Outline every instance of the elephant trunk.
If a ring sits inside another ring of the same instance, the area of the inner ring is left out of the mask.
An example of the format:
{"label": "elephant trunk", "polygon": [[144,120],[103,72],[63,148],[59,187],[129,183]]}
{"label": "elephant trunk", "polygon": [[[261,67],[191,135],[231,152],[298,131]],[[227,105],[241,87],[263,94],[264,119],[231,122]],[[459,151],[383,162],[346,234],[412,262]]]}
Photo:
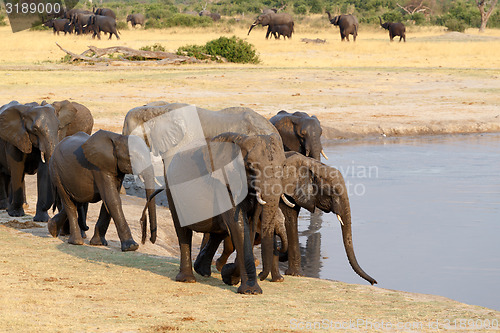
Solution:
{"label": "elephant trunk", "polygon": [[248,33],[246,34],[249,35],[251,31],[257,24],[258,23],[254,22],[249,29]]}
{"label": "elephant trunk", "polygon": [[269,274],[272,268],[274,251],[274,237],[276,230],[282,241],[282,248],[289,246],[286,237],[286,232],[278,231],[276,221],[279,209],[279,197],[275,200],[265,198],[266,203],[263,207],[261,218],[261,238],[262,260],[263,272],[259,275],[261,280],[264,280]]}
{"label": "elephant trunk", "polygon": [[331,22],[332,18],[332,17],[329,11],[326,11],[326,13],[328,14],[328,18]]}
{"label": "elephant trunk", "polygon": [[383,28],[383,25],[380,15],[379,18],[380,24]]}
{"label": "elephant trunk", "polygon": [[346,195],[347,203],[342,203],[341,206],[345,208],[342,214],[338,215],[341,225],[343,241],[348,260],[351,266],[356,273],[361,277],[373,285],[377,283],[377,281],[368,275],[359,265],[356,258],[353,247],[352,234],[350,209],[348,200]]}
{"label": "elephant trunk", "polygon": [[[278,219],[275,231],[276,235],[280,238],[281,242],[281,246],[276,249],[281,253],[286,253],[288,249],[288,239],[286,231],[285,222],[281,209],[277,211],[280,216]],[[283,216],[282,218],[280,217]]]}
{"label": "elephant trunk", "polygon": [[[144,170],[141,174],[143,174],[146,191],[146,196],[147,202],[145,208],[147,207],[150,224],[150,231],[151,233],[150,238],[150,242],[155,243],[157,236],[157,221],[156,210],[155,195],[159,193],[158,191],[155,191],[154,175],[153,166],[150,166]],[[143,218],[141,218],[142,234],[142,243],[145,243],[147,224],[145,214],[143,214]]]}

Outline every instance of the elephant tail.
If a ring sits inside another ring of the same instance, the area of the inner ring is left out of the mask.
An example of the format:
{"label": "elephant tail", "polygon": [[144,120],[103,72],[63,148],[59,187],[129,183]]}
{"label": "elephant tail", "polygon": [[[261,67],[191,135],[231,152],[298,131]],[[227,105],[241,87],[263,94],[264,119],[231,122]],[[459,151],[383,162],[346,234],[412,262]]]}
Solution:
{"label": "elephant tail", "polygon": [[[147,217],[146,212],[148,208],[149,204],[154,197],[162,191],[165,189],[161,188],[156,190],[151,194],[147,200],[140,219],[141,231],[142,232],[141,237],[142,244],[144,244],[146,240],[147,235]],[[152,233],[157,231],[155,230],[151,230]]]}

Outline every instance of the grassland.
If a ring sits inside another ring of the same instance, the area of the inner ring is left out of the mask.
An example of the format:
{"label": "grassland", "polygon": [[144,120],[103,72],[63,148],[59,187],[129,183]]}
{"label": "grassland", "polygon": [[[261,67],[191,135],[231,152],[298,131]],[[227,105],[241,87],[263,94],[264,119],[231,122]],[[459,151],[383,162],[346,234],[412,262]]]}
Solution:
{"label": "grassland", "polygon": [[[121,130],[124,116],[129,109],[156,100],[191,103],[214,110],[231,106],[249,106],[269,118],[279,110],[304,111],[317,115],[325,128],[325,138],[362,138],[367,136],[500,131],[500,31],[491,30],[482,36],[471,30],[464,34],[448,34],[437,28],[409,28],[407,43],[389,43],[386,31],[362,28],[357,43],[341,43],[337,29],[297,25],[297,34],[289,41],[264,40],[264,29],[255,29],[249,37],[245,27],[207,29],[123,30],[120,40],[93,40],[88,36],[54,36],[50,31],[11,33],[8,27],[0,27],[0,43],[4,46],[0,56],[0,100],[3,104],[13,100],[23,102],[70,99],[88,105],[95,118],[95,129]],[[225,286],[215,271],[212,278],[198,278],[199,283],[186,285],[173,282],[178,266],[176,241],[168,210],[162,208],[159,213],[162,225],[158,245],[146,244],[136,253],[121,253],[114,228],[109,229],[110,248],[69,246],[64,239],[51,239],[44,227],[21,231],[0,225],[0,331],[117,331],[294,332],[293,320],[300,322],[326,320],[337,322],[362,319],[395,323],[423,323],[414,331],[437,331],[428,325],[436,320],[473,319],[500,319],[499,312],[434,296],[412,294],[378,288],[305,278],[287,278],[281,285],[262,281],[263,295],[252,297],[235,294],[236,288]],[[188,44],[202,44],[221,35],[240,37],[255,45],[262,61],[260,65],[204,64],[173,66],[133,65],[114,62],[108,65],[69,64],[58,62],[64,55],[55,44],[77,53],[83,52],[89,44],[101,47],[120,45],[136,48],[159,43],[171,51]],[[125,213],[137,239],[142,200],[123,196]],[[36,200],[33,177],[28,177],[28,213],[33,214]],[[304,44],[300,38],[319,38],[328,40],[326,44]],[[99,210],[97,206],[91,206],[89,220],[95,222]],[[19,228],[25,227],[6,222],[13,220],[4,213],[0,217],[2,223]]]}

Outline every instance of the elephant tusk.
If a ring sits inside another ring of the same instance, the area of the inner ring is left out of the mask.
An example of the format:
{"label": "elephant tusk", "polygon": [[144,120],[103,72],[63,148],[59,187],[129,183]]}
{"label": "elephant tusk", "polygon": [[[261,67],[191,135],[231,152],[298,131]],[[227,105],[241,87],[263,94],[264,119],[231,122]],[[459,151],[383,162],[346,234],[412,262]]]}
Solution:
{"label": "elephant tusk", "polygon": [[143,184],[145,184],[145,180],[143,176],[141,175],[138,176],[138,177]]}
{"label": "elephant tusk", "polygon": [[328,158],[323,149],[322,148],[321,153],[326,160],[328,160]]}
{"label": "elephant tusk", "polygon": [[342,226],[344,226],[344,224],[340,216],[340,215],[337,214],[337,217]]}
{"label": "elephant tusk", "polygon": [[295,207],[295,204],[291,203],[286,197],[285,194],[282,194],[281,197],[284,203],[288,206],[292,208]]}
{"label": "elephant tusk", "polygon": [[41,157],[42,163],[46,164],[44,163],[46,163],[45,157],[45,153],[42,152]]}
{"label": "elephant tusk", "polygon": [[262,199],[261,194],[260,192],[257,192],[256,196],[258,203],[262,205],[266,205],[268,203]]}
{"label": "elephant tusk", "polygon": [[161,187],[163,187],[163,186],[156,178],[155,176],[154,180],[157,185]]}

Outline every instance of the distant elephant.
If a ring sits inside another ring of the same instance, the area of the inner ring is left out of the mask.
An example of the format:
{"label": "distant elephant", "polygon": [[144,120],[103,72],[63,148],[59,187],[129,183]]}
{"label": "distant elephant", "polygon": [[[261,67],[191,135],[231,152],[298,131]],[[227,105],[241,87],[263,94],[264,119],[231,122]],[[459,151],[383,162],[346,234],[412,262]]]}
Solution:
{"label": "distant elephant", "polygon": [[[195,135],[211,139],[223,133],[230,132],[248,136],[267,135],[269,140],[267,152],[261,159],[260,163],[254,166],[255,179],[253,188],[260,189],[256,194],[256,198],[262,207],[261,221],[262,229],[262,250],[263,272],[259,275],[261,279],[265,279],[271,271],[272,262],[275,254],[275,235],[281,223],[279,208],[279,202],[282,195],[281,184],[281,171],[285,159],[281,139],[277,130],[268,120],[251,109],[238,107],[228,108],[218,111],[212,111],[180,103],[166,104],[163,101],[131,109],[126,115],[123,130],[123,134],[143,135],[145,140],[150,146],[154,153],[159,155],[168,154],[174,153],[182,142],[188,142]],[[181,228],[176,228],[181,250],[181,260],[180,271],[176,278],[177,281],[192,282],[196,280],[192,272],[190,244],[191,232]],[[171,189],[168,185],[166,192],[175,225],[180,225],[180,218],[173,197]],[[155,134],[160,149],[153,145],[150,137],[151,133]],[[272,280],[281,281],[283,277],[273,275]],[[189,126],[198,126],[196,131]]]}
{"label": "distant elephant", "polygon": [[93,33],[92,38],[98,37],[98,39],[101,39],[100,32],[109,33],[109,39],[111,39],[113,34],[115,35],[117,39],[121,39],[118,35],[116,20],[109,16],[93,15],[88,18],[88,22],[87,24],[89,28]]}
{"label": "distant elephant", "polygon": [[353,35],[354,42],[357,38],[359,25],[357,18],[353,15],[350,14],[346,15],[339,15],[332,18],[330,12],[326,11],[327,12],[330,23],[336,26],[339,26],[341,38],[343,42],[345,38],[349,42],[349,34]]}
{"label": "distant elephant", "polygon": [[296,112],[292,114],[283,110],[271,118],[270,121],[277,129],[282,139],[285,151],[294,151],[315,159],[320,161],[320,153],[325,159],[329,159],[324,152],[321,142],[322,129],[319,121],[316,116],[310,116],[306,113],[302,112]]}
{"label": "distant elephant", "polygon": [[[24,180],[25,174],[37,174],[39,198],[36,209],[35,221],[47,221],[48,217],[46,212],[50,207],[49,191],[46,187],[40,186],[47,175],[42,172],[37,172],[41,164],[48,163],[58,141],[58,133],[59,123],[54,108],[50,105],[39,106],[37,103],[21,104],[15,101],[0,107],[0,209],[7,209],[8,215],[17,217],[26,215],[23,208],[24,198]],[[42,198],[43,197],[48,200],[43,203]]]}
{"label": "distant elephant", "polygon": [[278,13],[270,12],[272,13],[262,14],[258,17],[251,26],[249,30],[247,35],[249,35],[252,29],[259,24],[263,26],[269,26],[266,35],[267,40],[269,36],[273,30],[276,30],[275,26],[284,25],[288,26],[290,33],[289,39],[294,31],[294,23],[293,19],[291,15],[287,13]]}
{"label": "distant elephant", "polygon": [[267,9],[261,10],[261,14],[265,14],[276,13],[279,11],[275,8],[265,8]]}
{"label": "distant elephant", "polygon": [[50,28],[53,28],[53,33],[59,35],[59,32],[64,32],[65,35],[72,32],[70,21],[69,19],[52,19],[49,21],[44,23],[44,26],[46,26]]}
{"label": "distant elephant", "polygon": [[292,35],[292,30],[291,30],[289,25],[276,25],[272,27],[271,35],[272,34],[275,38],[276,39],[280,39],[281,35],[282,36],[284,37],[284,39],[288,38],[290,39]]}
{"label": "distant elephant", "polygon": [[[52,236],[57,237],[64,223],[68,218],[70,227],[70,234],[69,243],[79,245],[84,244],[77,221],[77,209],[88,203],[93,203],[103,200],[100,213],[90,245],[107,245],[105,235],[112,217],[121,242],[121,251],[135,251],[139,246],[133,239],[122,209],[120,190],[125,174],[136,174],[144,179],[146,187],[146,193],[148,197],[154,192],[154,175],[148,147],[141,139],[135,136],[125,136],[108,131],[100,130],[91,136],[82,132],[65,138],[56,146],[53,156],[49,164],[50,178],[61,200],[63,209],[48,221],[48,230]],[[148,205],[151,229],[151,240],[154,244],[156,238],[156,209],[154,199]]]}
{"label": "distant elephant", "polygon": [[75,12],[71,17],[70,21],[71,25],[75,27],[75,33],[79,34],[85,34],[90,32],[90,27],[89,29],[88,22],[89,18],[93,15],[92,13],[82,12]]}
{"label": "distant elephant", "polygon": [[199,16],[205,16],[210,17],[213,21],[217,21],[221,19],[221,15],[217,13],[213,13],[207,10],[203,10],[198,13]]}
{"label": "distant elephant", "polygon": [[107,8],[98,8],[94,7],[93,9],[93,13],[96,15],[106,16],[111,17],[116,20],[116,16],[115,12],[111,9]]}
{"label": "distant elephant", "polygon": [[131,22],[132,27],[136,28],[135,27],[136,25],[140,25],[143,27],[144,27],[145,21],[145,17],[143,14],[137,13],[135,14],[129,14],[126,19],[126,22]]}
{"label": "distant elephant", "polygon": [[404,24],[402,23],[396,22],[398,23],[388,22],[382,23],[382,20],[380,16],[379,18],[381,27],[389,31],[390,41],[392,42],[394,37],[397,36],[401,36],[399,41],[400,43],[402,38],[406,43],[406,28]]}

